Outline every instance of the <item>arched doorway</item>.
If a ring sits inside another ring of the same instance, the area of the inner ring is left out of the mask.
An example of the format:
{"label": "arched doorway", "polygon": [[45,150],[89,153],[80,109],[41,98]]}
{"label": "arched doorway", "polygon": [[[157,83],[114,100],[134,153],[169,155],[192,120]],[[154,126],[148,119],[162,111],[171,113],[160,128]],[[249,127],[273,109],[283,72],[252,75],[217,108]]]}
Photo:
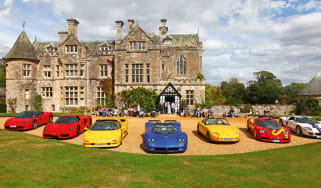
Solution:
{"label": "arched doorway", "polygon": [[168,113],[168,109],[167,105],[171,105],[173,102],[175,105],[175,113],[177,113],[181,111],[181,96],[180,94],[170,82],[160,94],[159,97],[160,104],[159,107],[159,111],[161,111],[163,113]]}

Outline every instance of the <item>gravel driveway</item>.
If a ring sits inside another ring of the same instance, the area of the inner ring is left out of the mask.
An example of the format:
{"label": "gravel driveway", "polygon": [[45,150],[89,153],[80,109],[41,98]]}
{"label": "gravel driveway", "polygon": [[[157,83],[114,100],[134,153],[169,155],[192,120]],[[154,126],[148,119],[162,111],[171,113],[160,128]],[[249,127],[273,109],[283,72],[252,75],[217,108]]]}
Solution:
{"label": "gravel driveway", "polygon": [[[151,119],[158,119],[162,120],[169,119],[174,119],[180,122],[182,126],[182,130],[187,133],[188,137],[188,147],[186,153],[174,154],[177,155],[214,155],[227,154],[244,153],[285,147],[297,145],[301,145],[316,142],[320,142],[320,139],[316,139],[303,137],[299,137],[292,133],[292,139],[290,143],[280,144],[282,143],[270,143],[258,141],[252,138],[252,136],[247,132],[246,127],[247,118],[227,118],[231,124],[241,130],[241,138],[240,142],[231,144],[231,143],[224,144],[220,143],[208,143],[204,137],[197,135],[196,130],[197,122],[201,120],[200,118],[189,118],[181,117],[174,115],[166,115],[155,118],[128,118],[128,131],[129,133],[123,141],[123,143],[120,147],[116,148],[110,148],[109,150],[132,153],[147,154],[142,148],[144,128],[145,122]],[[83,144],[83,138],[84,134],[82,134],[77,137],[70,139],[61,141],[74,144],[81,145]],[[28,131],[24,131],[24,133],[33,135],[42,136],[42,133],[44,126],[42,126],[36,129]],[[1,129],[3,129],[4,122],[9,118],[0,118]]]}

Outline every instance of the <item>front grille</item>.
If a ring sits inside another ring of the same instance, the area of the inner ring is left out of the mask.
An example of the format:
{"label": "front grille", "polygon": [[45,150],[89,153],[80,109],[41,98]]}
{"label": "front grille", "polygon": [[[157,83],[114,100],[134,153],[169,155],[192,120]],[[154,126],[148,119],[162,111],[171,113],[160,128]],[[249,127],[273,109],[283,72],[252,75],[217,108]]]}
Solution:
{"label": "front grille", "polygon": [[43,135],[46,137],[50,137],[52,135],[46,134]]}
{"label": "front grille", "polygon": [[64,137],[68,137],[70,135],[68,134],[62,134],[59,136]]}
{"label": "front grille", "polygon": [[177,148],[168,148],[168,151],[177,151],[179,149]]}

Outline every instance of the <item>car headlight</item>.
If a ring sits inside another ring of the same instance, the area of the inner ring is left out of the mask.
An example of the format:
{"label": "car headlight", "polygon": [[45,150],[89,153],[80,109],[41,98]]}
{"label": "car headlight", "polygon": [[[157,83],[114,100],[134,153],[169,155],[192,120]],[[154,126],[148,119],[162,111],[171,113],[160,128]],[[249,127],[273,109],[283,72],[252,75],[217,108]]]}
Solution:
{"label": "car headlight", "polygon": [[72,127],[68,130],[71,131],[72,131],[74,127]]}
{"label": "car headlight", "polygon": [[179,138],[178,141],[181,142],[185,142],[185,138],[183,137],[184,138]]}
{"label": "car headlight", "polygon": [[288,135],[290,133],[288,131],[284,131],[283,133],[284,135]]}
{"label": "car headlight", "polygon": [[214,137],[215,136],[219,136],[219,134],[217,132],[213,132]]}
{"label": "car headlight", "polygon": [[148,138],[148,142],[154,142],[154,138]]}
{"label": "car headlight", "polygon": [[23,123],[26,124],[30,121],[30,119],[26,121]]}
{"label": "car headlight", "polygon": [[304,129],[306,129],[308,131],[312,132],[312,129],[309,127],[304,127]]}
{"label": "car headlight", "polygon": [[259,130],[259,132],[265,134],[267,132],[264,130]]}

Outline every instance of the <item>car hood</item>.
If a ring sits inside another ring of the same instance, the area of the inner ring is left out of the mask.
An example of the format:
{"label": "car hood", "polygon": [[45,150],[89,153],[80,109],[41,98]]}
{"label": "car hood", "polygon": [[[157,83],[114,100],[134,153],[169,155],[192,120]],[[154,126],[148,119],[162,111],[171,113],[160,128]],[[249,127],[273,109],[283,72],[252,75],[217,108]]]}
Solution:
{"label": "car hood", "polygon": [[11,118],[7,120],[7,123],[14,124],[23,124],[28,121],[29,122],[33,120],[33,118]]}
{"label": "car hood", "polygon": [[321,124],[312,124],[314,125],[307,123],[296,123],[299,125],[303,127],[312,127],[316,128],[314,127],[321,128]]}
{"label": "car hood", "polygon": [[[184,137],[183,134],[175,133],[177,134],[170,134],[166,135],[153,133],[149,133],[146,138],[154,138],[154,142],[153,144],[157,146],[164,146],[177,145],[179,143],[178,140],[180,138]],[[185,139],[186,141],[186,138]]]}
{"label": "car hood", "polygon": [[221,136],[235,136],[236,134],[236,132],[241,132],[238,129],[231,126],[221,125],[213,125],[215,126],[211,126],[207,129],[209,129],[210,133],[216,132],[217,133]]}
{"label": "car hood", "polygon": [[85,139],[92,140],[114,140],[121,136],[121,131],[119,130],[101,130],[97,131],[93,130],[87,130],[89,131],[85,132]]}
{"label": "car hood", "polygon": [[46,131],[49,132],[69,132],[72,127],[75,129],[76,129],[76,125],[72,124],[60,124],[48,123],[50,124],[46,125]]}

